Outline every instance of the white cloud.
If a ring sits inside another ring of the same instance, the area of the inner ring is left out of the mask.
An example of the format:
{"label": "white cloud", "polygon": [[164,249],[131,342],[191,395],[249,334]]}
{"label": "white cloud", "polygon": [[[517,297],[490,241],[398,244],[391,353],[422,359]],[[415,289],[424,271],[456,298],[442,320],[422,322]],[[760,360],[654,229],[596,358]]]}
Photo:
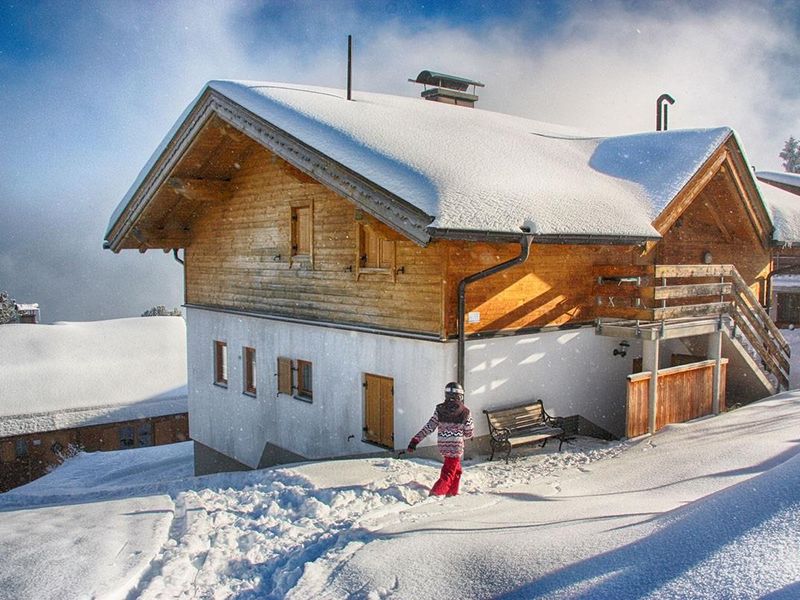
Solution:
{"label": "white cloud", "polygon": [[[88,318],[113,314],[137,314],[152,304],[179,303],[180,278],[168,258],[116,257],[99,249],[108,216],[164,134],[208,78],[245,78],[344,86],[346,34],[355,34],[355,87],[371,91],[415,95],[420,91],[405,80],[426,67],[484,80],[479,107],[575,126],[597,134],[650,130],[654,128],[655,98],[669,91],[678,101],[670,110],[670,128],[729,125],[737,129],[752,162],[762,169],[780,169],[778,154],[787,135],[800,135],[800,118],[796,110],[800,48],[786,8],[767,10],[729,3],[697,8],[668,4],[631,9],[620,3],[566,5],[576,13],[557,24],[539,22],[547,12],[521,9],[515,22],[505,17],[484,25],[410,17],[382,22],[358,12],[358,2],[299,3],[265,2],[259,4],[174,2],[146,4],[100,3],[43,7],[42,33],[56,51],[19,67],[3,56],[2,69],[0,136],[4,141],[4,157],[0,164],[0,211],[15,216],[0,222],[0,285],[21,300],[53,299],[52,318],[78,318],[78,306]],[[62,229],[65,235],[52,238],[53,229]]]}

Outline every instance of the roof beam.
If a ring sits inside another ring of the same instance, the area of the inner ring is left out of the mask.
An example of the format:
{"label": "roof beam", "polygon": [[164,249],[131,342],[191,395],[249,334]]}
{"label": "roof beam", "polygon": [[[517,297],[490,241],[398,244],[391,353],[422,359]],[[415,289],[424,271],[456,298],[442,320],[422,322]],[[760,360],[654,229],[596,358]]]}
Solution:
{"label": "roof beam", "polygon": [[213,179],[197,179],[173,177],[167,181],[168,186],[177,194],[189,200],[201,202],[209,202],[228,199],[232,195],[233,189],[230,181]]}
{"label": "roof beam", "polygon": [[733,237],[727,228],[715,209],[707,201],[703,203],[705,207],[709,213],[718,229],[720,230],[727,243],[733,243]]}

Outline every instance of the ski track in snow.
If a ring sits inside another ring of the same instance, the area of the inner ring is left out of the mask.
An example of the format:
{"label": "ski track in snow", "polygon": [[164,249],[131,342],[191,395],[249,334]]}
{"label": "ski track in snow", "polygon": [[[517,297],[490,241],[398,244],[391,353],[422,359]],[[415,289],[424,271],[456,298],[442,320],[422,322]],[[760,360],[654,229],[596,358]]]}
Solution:
{"label": "ski track in snow", "polygon": [[[291,597],[291,590],[303,576],[306,592],[310,585],[324,591],[326,583],[354,553],[377,536],[381,527],[408,519],[424,518],[426,503],[435,511],[445,500],[427,497],[429,488],[438,475],[440,465],[434,461],[418,460],[373,459],[369,461],[378,476],[371,484],[334,488],[319,488],[308,478],[292,468],[277,468],[260,472],[255,483],[241,489],[225,488],[185,489],[174,494],[175,516],[169,538],[129,598],[278,598]],[[618,455],[627,444],[583,440],[562,452],[512,458],[508,465],[503,461],[466,463],[462,483],[462,494],[482,493],[532,482],[573,467],[584,470],[593,462]],[[392,597],[392,589],[373,590],[372,598]],[[410,507],[419,507],[417,514],[404,514]]]}

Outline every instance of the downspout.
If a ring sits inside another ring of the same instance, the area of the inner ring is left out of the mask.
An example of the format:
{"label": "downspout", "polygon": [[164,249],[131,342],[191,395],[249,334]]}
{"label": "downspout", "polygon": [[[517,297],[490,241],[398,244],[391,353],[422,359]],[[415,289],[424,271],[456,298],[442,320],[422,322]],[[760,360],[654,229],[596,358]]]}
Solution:
{"label": "downspout", "polygon": [[178,250],[179,249],[175,248],[173,250],[173,255],[175,260],[182,265],[185,265],[184,260],[180,259],[178,256]]}
{"label": "downspout", "polygon": [[458,338],[457,379],[464,386],[465,372],[465,298],[467,285],[509,268],[526,262],[529,256],[532,237],[528,232],[521,236],[519,242],[521,247],[519,256],[463,278],[458,285]]}

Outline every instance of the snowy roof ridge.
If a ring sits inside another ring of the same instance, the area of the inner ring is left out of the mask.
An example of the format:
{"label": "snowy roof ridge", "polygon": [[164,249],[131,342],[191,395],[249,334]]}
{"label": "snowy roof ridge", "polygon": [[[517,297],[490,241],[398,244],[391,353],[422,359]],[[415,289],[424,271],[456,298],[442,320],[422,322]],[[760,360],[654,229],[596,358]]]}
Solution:
{"label": "snowy roof ridge", "polygon": [[800,174],[786,172],[764,171],[756,171],[755,175],[758,179],[768,183],[778,183],[796,188],[800,194]]}
{"label": "snowy roof ridge", "polygon": [[730,128],[675,130],[608,137],[590,137],[573,129],[506,114],[446,105],[417,98],[353,91],[353,101],[347,101],[343,90],[271,82],[210,80],[165,137],[111,217],[107,237],[198,102],[209,89],[431,216],[433,231],[464,231],[517,234],[524,224],[538,235],[611,236],[643,238],[660,238],[652,222],[721,144],[733,133]]}

